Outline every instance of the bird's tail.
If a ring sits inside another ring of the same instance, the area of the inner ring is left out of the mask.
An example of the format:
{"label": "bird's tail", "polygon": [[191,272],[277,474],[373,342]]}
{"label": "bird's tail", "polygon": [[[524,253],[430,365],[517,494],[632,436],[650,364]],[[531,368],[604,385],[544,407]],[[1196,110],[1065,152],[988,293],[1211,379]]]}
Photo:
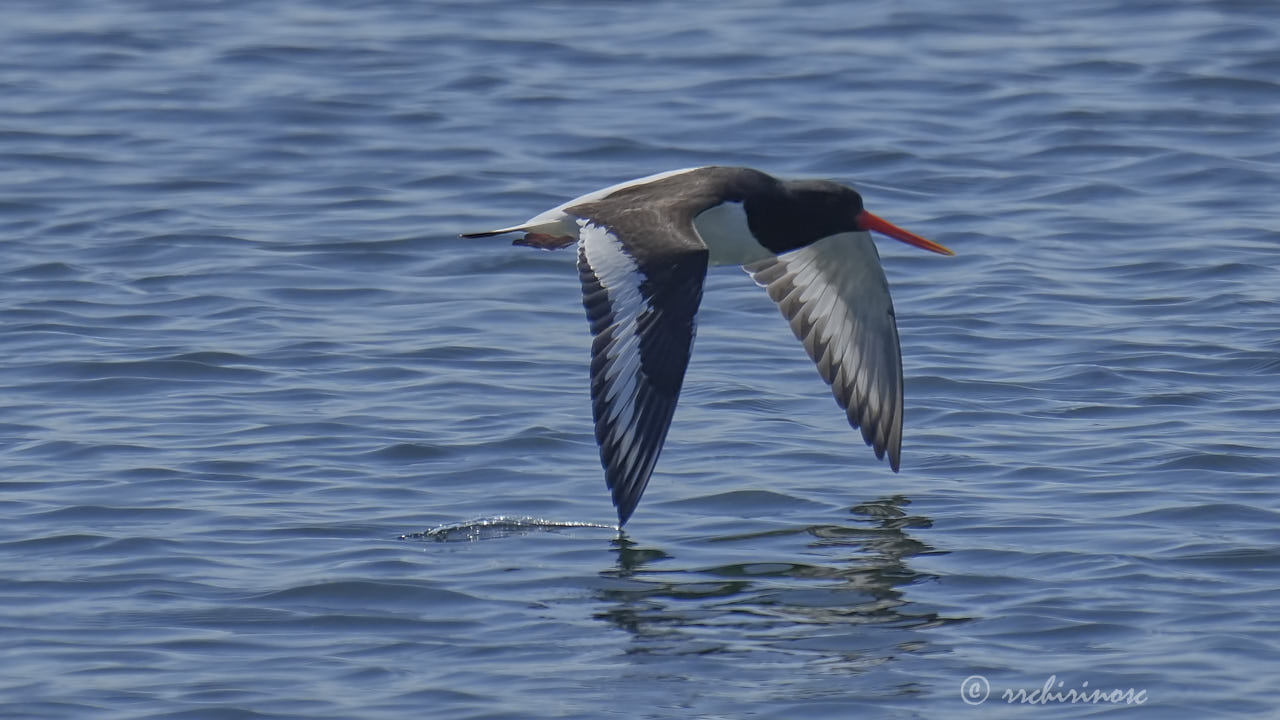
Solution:
{"label": "bird's tail", "polygon": [[460,234],[459,237],[468,239],[490,237],[505,234],[519,230],[521,228],[506,228],[504,229]]}

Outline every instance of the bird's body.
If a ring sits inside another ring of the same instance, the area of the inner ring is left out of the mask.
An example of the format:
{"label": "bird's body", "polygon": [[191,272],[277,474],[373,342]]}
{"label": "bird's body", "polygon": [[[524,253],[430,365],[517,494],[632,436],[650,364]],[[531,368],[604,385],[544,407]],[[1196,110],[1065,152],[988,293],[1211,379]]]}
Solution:
{"label": "bird's body", "polygon": [[668,431],[690,354],[705,274],[709,265],[740,265],[771,294],[849,418],[881,459],[887,452],[892,469],[899,467],[903,407],[902,374],[897,330],[887,284],[869,229],[920,247],[949,255],[951,251],[896,227],[863,210],[861,197],[850,188],[826,181],[782,181],[750,168],[704,167],[672,171],[634,180],[581,196],[515,226],[463,236],[480,237],[516,232],[524,233],[515,243],[553,250],[577,242],[579,276],[593,340],[590,376],[595,430],[605,474],[622,525],[640,500]]}

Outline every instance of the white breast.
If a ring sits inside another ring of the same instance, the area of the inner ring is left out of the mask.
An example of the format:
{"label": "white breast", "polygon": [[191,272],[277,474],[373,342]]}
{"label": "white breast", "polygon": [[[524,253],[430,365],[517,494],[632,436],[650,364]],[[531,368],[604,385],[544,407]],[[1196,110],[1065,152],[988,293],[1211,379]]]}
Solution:
{"label": "white breast", "polygon": [[758,243],[750,230],[742,202],[726,202],[702,212],[694,218],[694,228],[709,249],[709,265],[742,265],[773,257],[773,253]]}

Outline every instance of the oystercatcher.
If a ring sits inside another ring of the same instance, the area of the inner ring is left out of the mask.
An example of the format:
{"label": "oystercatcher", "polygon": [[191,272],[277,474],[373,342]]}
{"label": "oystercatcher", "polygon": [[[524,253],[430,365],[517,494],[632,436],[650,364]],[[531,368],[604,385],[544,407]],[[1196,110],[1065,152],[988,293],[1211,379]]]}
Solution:
{"label": "oystercatcher", "polygon": [[670,171],[622,183],[578,197],[515,226],[461,235],[467,239],[522,232],[513,244],[555,250],[577,242],[577,263],[592,339],[590,382],[596,436],[607,483],[622,527],[637,507],[665,440],[681,388],[695,333],[695,318],[708,265],[741,265],[776,303],[854,427],[881,460],[887,453],[892,470],[899,470],[903,413],[903,381],[898,333],[888,285],[868,230],[941,254],[953,255],[949,249],[902,229],[864,210],[862,197],[850,187],[823,180],[781,180],[751,168],[710,166]]}

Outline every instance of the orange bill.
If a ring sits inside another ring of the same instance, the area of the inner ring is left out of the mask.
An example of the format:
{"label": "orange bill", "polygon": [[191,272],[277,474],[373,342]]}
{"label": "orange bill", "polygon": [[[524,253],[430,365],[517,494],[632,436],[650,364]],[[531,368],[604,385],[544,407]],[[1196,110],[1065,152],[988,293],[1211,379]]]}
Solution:
{"label": "orange bill", "polygon": [[856,216],[857,221],[862,229],[876,232],[893,238],[910,245],[944,255],[955,255],[955,253],[944,246],[926,239],[896,226],[881,218],[864,210]]}

